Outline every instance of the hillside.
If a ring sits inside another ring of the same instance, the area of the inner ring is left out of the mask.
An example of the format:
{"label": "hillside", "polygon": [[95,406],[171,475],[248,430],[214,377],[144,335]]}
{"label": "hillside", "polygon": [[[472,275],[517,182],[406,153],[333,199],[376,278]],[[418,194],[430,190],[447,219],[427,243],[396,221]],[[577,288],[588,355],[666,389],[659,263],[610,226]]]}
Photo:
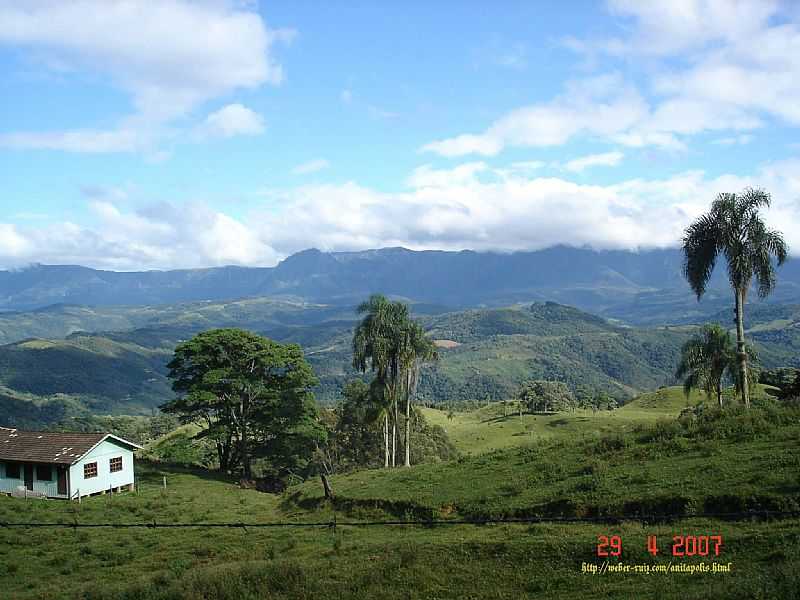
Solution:
{"label": "hillside", "polygon": [[[61,303],[107,307],[126,305],[155,305],[205,301],[222,301],[265,296],[294,301],[351,306],[372,293],[379,292],[418,303],[437,305],[454,309],[515,304],[551,300],[633,324],[685,323],[700,320],[730,304],[731,299],[722,264],[715,272],[707,297],[698,304],[681,275],[681,253],[676,249],[641,251],[604,251],[558,246],[538,251],[516,253],[421,251],[393,248],[355,252],[321,252],[312,248],[290,256],[272,268],[225,267],[189,270],[133,272],[100,271],[78,266],[38,265],[16,271],[0,271],[0,310],[29,310]],[[800,302],[800,267],[791,261],[780,270],[778,287],[770,302]]]}
{"label": "hillside", "polygon": [[[612,411],[577,410],[571,413],[531,414],[525,410],[521,416],[516,412],[519,405],[515,402],[495,402],[477,409],[468,411],[451,411],[425,407],[420,409],[431,424],[441,426],[459,451],[466,454],[477,454],[500,449],[526,445],[537,441],[558,439],[573,440],[614,432],[628,431],[639,425],[653,423],[659,420],[676,418],[687,406],[697,404],[706,400],[704,393],[693,390],[688,399],[679,385],[641,394],[620,408]],[[755,399],[769,398],[765,386],[758,385],[754,394]],[[731,390],[726,390],[726,398],[730,398]]]}
{"label": "hillside", "polygon": [[[46,329],[48,321],[65,317],[65,328],[77,329],[65,338],[39,338],[20,340],[0,347],[0,383],[11,392],[0,401],[8,424],[45,426],[54,416],[86,411],[95,414],[147,414],[172,396],[164,367],[177,343],[212,327],[244,327],[277,340],[300,344],[320,381],[315,394],[322,403],[336,403],[344,382],[359,375],[351,367],[351,337],[356,315],[352,307],[319,306],[265,297],[228,302],[208,302],[154,307],[106,308],[60,306],[33,312],[1,315],[4,335],[13,336],[33,328]],[[424,367],[418,393],[421,404],[457,403],[468,400],[496,401],[510,398],[525,379],[563,380],[572,388],[582,385],[605,391],[625,401],[643,391],[674,383],[673,372],[681,345],[693,331],[693,326],[654,328],[623,327],[575,308],[548,302],[525,306],[445,312],[431,305],[411,306],[432,339],[439,340],[441,361]],[[800,366],[800,329],[796,309],[778,306],[753,311],[749,331],[765,367]],[[120,330],[91,333],[80,330],[93,325],[120,325]],[[32,401],[38,408],[23,405]]]}
{"label": "hillside", "polygon": [[[126,598],[142,600],[303,599],[326,597],[364,599],[492,598],[510,600],[525,596],[565,599],[590,595],[597,598],[791,598],[800,585],[795,558],[800,550],[800,519],[724,520],[692,516],[699,513],[756,510],[798,510],[800,495],[797,411],[765,405],[685,425],[664,421],[624,431],[549,440],[437,464],[332,477],[336,503],[325,503],[318,479],[290,488],[281,496],[240,489],[227,478],[208,472],[179,470],[138,463],[139,493],[87,498],[81,503],[25,501],[0,496],[0,522],[188,524],[198,527],[159,529],[109,529],[0,528],[0,563],[5,578],[4,593],[15,600],[51,597],[102,600]],[[602,563],[595,551],[599,534],[622,536],[623,556],[610,564],[696,565],[703,561],[734,565],[731,574],[689,573],[585,575],[581,563]],[[470,525],[431,525],[429,519],[596,516],[607,514],[628,516],[622,522]],[[720,556],[674,558],[667,546],[677,534],[724,536]],[[293,527],[203,528],[206,523],[288,523]],[[416,520],[418,526],[347,526],[354,521]],[[671,395],[642,399],[638,411],[671,403]],[[651,557],[645,541],[649,535],[656,535],[661,553]],[[684,515],[673,520],[640,521],[642,515]],[[45,563],[65,577],[37,577]]]}

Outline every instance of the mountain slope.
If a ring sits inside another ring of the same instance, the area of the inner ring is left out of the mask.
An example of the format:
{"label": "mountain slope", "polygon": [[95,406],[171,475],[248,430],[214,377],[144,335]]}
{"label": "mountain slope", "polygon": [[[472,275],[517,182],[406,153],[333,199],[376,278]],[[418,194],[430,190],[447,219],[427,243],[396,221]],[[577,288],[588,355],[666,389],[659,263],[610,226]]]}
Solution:
{"label": "mountain slope", "polygon": [[[506,305],[551,300],[632,323],[678,323],[716,312],[731,302],[722,264],[717,269],[711,283],[708,299],[698,305],[681,274],[682,255],[675,249],[643,251],[601,251],[560,246],[534,252],[496,253],[425,251],[416,252],[401,248],[329,253],[309,249],[289,257],[273,268],[220,267],[207,269],[119,273],[74,266],[36,266],[16,271],[0,271],[0,310],[28,310],[58,303],[98,306],[151,305],[264,296],[329,304],[355,304],[371,293],[380,292],[414,301],[457,308]],[[791,261],[779,271],[779,283],[773,301],[800,302],[800,266]]]}

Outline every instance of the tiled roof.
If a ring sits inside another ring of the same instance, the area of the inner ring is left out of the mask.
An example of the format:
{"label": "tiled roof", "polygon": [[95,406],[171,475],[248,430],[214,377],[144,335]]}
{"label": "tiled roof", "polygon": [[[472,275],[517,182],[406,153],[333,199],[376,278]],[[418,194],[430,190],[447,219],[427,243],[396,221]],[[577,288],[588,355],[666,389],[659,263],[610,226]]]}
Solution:
{"label": "tiled roof", "polygon": [[105,433],[72,433],[23,431],[12,429],[0,428],[0,460],[64,464],[73,464],[106,438],[119,441],[133,449],[139,446]]}

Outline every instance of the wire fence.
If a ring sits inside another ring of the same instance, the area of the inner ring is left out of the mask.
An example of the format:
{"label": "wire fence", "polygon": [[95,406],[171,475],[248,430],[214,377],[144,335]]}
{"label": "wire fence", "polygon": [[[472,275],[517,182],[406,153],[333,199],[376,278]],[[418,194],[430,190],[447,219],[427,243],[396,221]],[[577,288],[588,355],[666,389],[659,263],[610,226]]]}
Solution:
{"label": "wire fence", "polygon": [[783,519],[800,517],[800,511],[781,511],[753,510],[755,511],[697,513],[689,515],[685,514],[636,515],[616,516],[570,517],[563,516],[506,518],[462,519],[343,521],[334,518],[326,521],[304,522],[272,522],[258,523],[236,522],[220,522],[176,523],[152,521],[144,522],[114,523],[44,522],[10,522],[0,521],[0,528],[34,528],[97,529],[101,528],[122,529],[138,528],[159,529],[191,528],[198,529],[216,529],[220,528],[239,529],[290,528],[318,528],[396,526],[432,527],[440,526],[471,525],[477,526],[497,524],[580,523],[595,523],[612,524],[626,522],[666,522],[674,520],[701,519],[705,518],[732,521],[760,519]]}

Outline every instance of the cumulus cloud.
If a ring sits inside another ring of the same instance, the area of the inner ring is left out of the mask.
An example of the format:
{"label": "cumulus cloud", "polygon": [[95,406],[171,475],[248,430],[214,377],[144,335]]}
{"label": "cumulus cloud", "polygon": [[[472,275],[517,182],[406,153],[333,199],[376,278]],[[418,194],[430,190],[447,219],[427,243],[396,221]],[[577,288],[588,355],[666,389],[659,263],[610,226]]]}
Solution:
{"label": "cumulus cloud", "polygon": [[302,175],[317,172],[329,168],[330,164],[328,160],[320,158],[321,159],[315,159],[295,166],[290,172],[294,175]]}
{"label": "cumulus cloud", "polygon": [[686,0],[671,2],[641,2],[637,0],[611,0],[608,6],[628,35],[613,38],[584,40],[569,38],[564,45],[588,57],[588,66],[597,67],[598,57],[623,60],[642,76],[644,84],[614,74],[570,82],[563,94],[549,101],[523,106],[497,118],[484,132],[460,134],[426,144],[421,150],[449,157],[469,155],[494,156],[507,147],[561,146],[580,134],[630,147],[654,146],[676,151],[685,150],[689,136],[713,131],[745,132],[766,126],[772,118],[793,125],[800,125],[800,33],[795,16],[785,12],[788,4],[767,0]]}
{"label": "cumulus cloud", "polygon": [[278,85],[284,78],[283,69],[273,55],[274,44],[292,39],[293,31],[268,29],[257,13],[242,9],[235,3],[222,0],[210,2],[188,2],[184,0],[165,0],[153,3],[94,0],[71,1],[46,0],[35,2],[8,2],[0,4],[0,44],[26,48],[45,58],[45,67],[54,61],[70,70],[88,72],[98,75],[131,95],[135,111],[110,130],[76,130],[44,133],[22,132],[8,134],[0,138],[0,144],[21,148],[42,148],[84,152],[110,152],[133,151],[148,147],[159,132],[158,126],[184,116],[201,103],[241,88],[255,88],[264,84]]}
{"label": "cumulus cloud", "polygon": [[310,247],[338,251],[397,246],[419,249],[532,250],[565,243],[603,248],[644,248],[676,246],[687,223],[706,210],[717,193],[740,190],[747,186],[763,186],[773,193],[774,205],[766,214],[767,222],[783,231],[793,250],[800,247],[800,158],[766,164],[747,176],[726,175],[710,178],[701,171],[690,171],[660,179],[628,179],[612,185],[592,185],[558,177],[541,177],[530,171],[495,169],[482,163],[469,163],[446,170],[423,166],[409,174],[407,191],[383,192],[351,182],[339,185],[312,185],[274,192],[268,208],[256,208],[238,218],[199,203],[165,203],[127,210],[125,201],[102,195],[89,201],[97,225],[81,226],[71,223],[40,225],[0,224],[0,265],[7,267],[33,262],[76,263],[115,269],[195,267],[227,264],[270,265],[286,255]]}
{"label": "cumulus cloud", "polygon": [[497,120],[482,134],[466,134],[426,144],[421,150],[451,157],[469,154],[496,155],[505,147],[542,147],[562,145],[577,135],[597,136],[604,138],[629,131],[648,114],[648,105],[635,88],[625,83],[619,75],[611,73],[568,83],[564,94],[549,102],[531,105],[514,110]]}
{"label": "cumulus cloud", "polygon": [[203,137],[217,137],[228,138],[239,135],[258,135],[264,132],[265,127],[263,117],[254,111],[238,103],[228,105],[208,115],[203,123],[198,129],[198,136]]}

